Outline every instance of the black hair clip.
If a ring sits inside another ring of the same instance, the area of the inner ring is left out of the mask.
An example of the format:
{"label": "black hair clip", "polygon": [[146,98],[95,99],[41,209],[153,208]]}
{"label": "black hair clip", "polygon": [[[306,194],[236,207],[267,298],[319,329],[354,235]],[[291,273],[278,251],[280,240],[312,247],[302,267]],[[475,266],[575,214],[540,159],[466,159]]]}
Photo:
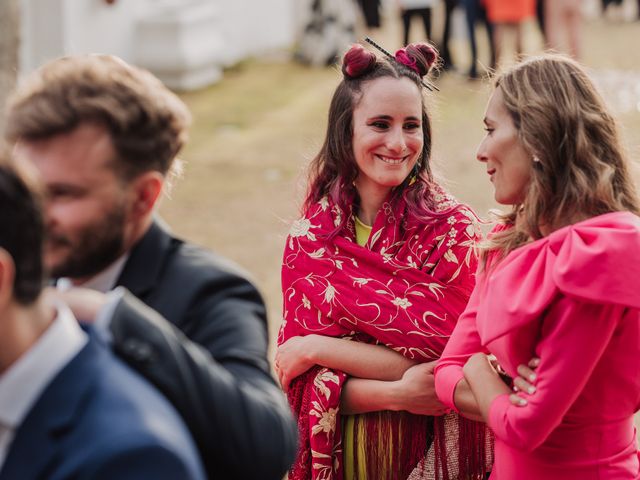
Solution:
{"label": "black hair clip", "polygon": [[[405,66],[402,62],[398,61],[396,57],[382,47],[369,37],[367,35],[364,39],[365,41],[381,52],[391,60],[397,63],[399,63]],[[441,90],[435,85],[427,80],[426,83],[421,78],[421,84],[430,91],[436,90],[437,92]]]}

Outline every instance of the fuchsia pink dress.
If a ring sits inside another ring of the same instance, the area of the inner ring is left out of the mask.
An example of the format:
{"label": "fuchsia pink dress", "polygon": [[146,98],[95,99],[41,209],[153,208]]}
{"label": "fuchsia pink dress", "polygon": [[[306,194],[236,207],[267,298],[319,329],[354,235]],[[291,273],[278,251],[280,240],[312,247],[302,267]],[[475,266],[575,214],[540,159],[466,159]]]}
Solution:
{"label": "fuchsia pink dress", "polygon": [[512,406],[506,394],[496,398],[491,405],[488,422],[496,437],[494,467],[491,479],[545,480],[640,479],[640,470],[633,415],[640,407],[640,218],[628,212],[617,212],[599,216],[558,230],[548,236],[513,251],[486,274],[480,273],[468,306],[459,321],[436,369],[436,391],[441,400],[454,409],[454,388],[463,377],[462,367],[472,354],[478,352],[492,353],[510,376],[517,376],[517,365],[527,363],[534,355],[540,358],[536,393],[528,397],[528,404],[523,407]]}

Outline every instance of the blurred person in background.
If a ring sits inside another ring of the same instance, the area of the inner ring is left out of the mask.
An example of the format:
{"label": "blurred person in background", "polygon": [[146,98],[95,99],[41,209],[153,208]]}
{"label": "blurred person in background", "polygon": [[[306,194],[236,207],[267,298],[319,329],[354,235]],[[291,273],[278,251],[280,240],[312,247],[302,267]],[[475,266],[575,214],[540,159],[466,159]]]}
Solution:
{"label": "blurred person in background", "polygon": [[356,35],[356,6],[352,0],[347,1],[339,0],[303,0],[298,6],[301,15],[299,21],[301,25],[294,52],[294,59],[303,64],[319,67],[332,65],[337,62],[342,51],[355,41]]}
{"label": "blurred person in background", "polygon": [[287,471],[296,449],[296,432],[286,400],[270,375],[267,354],[268,339],[265,306],[257,290],[237,268],[211,252],[174,237],[154,213],[159,198],[176,165],[176,158],[186,139],[189,114],[184,103],[151,74],[106,54],[58,58],[29,75],[9,99],[5,134],[21,158],[35,166],[46,186],[46,236],[44,259],[46,265],[78,319],[92,321],[118,355],[149,380],[174,404],[192,433],[210,478],[279,479]]}
{"label": "blurred person in background", "polygon": [[452,56],[450,51],[449,44],[451,37],[451,23],[454,10],[458,4],[458,0],[445,0],[445,12],[442,39],[439,45],[439,49],[442,60],[442,68],[445,70],[453,70],[455,67]]}
{"label": "blurred person in background", "polygon": [[282,270],[284,308],[275,368],[299,422],[300,448],[289,479],[405,479],[416,467],[425,478],[450,479],[481,478],[490,465],[492,451],[488,434],[483,425],[445,412],[433,391],[433,361],[439,357],[473,287],[476,259],[474,251],[479,235],[473,211],[450,196],[435,180],[431,168],[432,130],[421,88],[438,55],[430,45],[418,42],[398,51],[393,59],[380,59],[357,44],[345,54],[342,65],[343,78],[332,97],[324,146],[311,164],[303,217],[293,223],[285,247]]}
{"label": "blurred person in background", "polygon": [[411,26],[411,22],[414,17],[419,17],[422,21],[425,33],[425,40],[432,40],[432,32],[431,28],[432,22],[432,10],[439,2],[439,0],[397,0],[397,2],[403,25],[403,45],[409,44]]}
{"label": "blurred person in background", "polygon": [[476,38],[476,26],[479,21],[484,24],[487,33],[490,52],[490,59],[488,67],[490,71],[494,70],[496,66],[496,53],[494,40],[493,25],[488,19],[486,10],[483,0],[462,0],[465,9],[468,38],[471,52],[471,64],[468,73],[469,78],[474,79],[478,78],[478,58]]}
{"label": "blurred person in background", "polygon": [[45,273],[41,254],[45,238],[41,188],[37,181],[0,153],[0,306],[0,480],[92,479],[97,480],[125,479],[204,480],[204,472],[191,437],[177,413],[160,393],[113,355],[91,329],[83,330],[63,303],[51,303],[43,292]]}
{"label": "blurred person in background", "polygon": [[[624,0],[601,0],[602,14],[606,15],[608,10],[611,5],[614,5],[617,12],[620,17],[622,16],[622,7],[624,3]],[[636,11],[637,19],[640,20],[640,0],[637,0],[637,7]]]}
{"label": "blurred person in background", "polygon": [[544,0],[545,4],[544,10],[546,30],[546,38],[548,48],[560,52],[564,51],[572,56],[575,60],[580,60],[581,56],[582,46],[583,0]]}
{"label": "blurred person in background", "polygon": [[623,0],[601,0],[602,12],[604,15],[608,9],[610,5],[613,5],[617,7],[621,7],[623,3]]}
{"label": "blurred person in background", "polygon": [[536,21],[540,32],[542,37],[543,42],[546,46],[547,42],[547,37],[545,17],[545,4],[546,0],[536,0]]}
{"label": "blurred person in background", "polygon": [[[357,0],[367,31],[372,34],[381,27],[381,0]],[[347,3],[353,0],[347,0]]]}
{"label": "blurred person in background", "polygon": [[520,56],[524,51],[524,22],[535,15],[535,0],[484,0],[489,20],[494,25],[494,38],[496,65],[500,65],[505,48],[505,39],[509,34],[513,34],[514,38],[514,48],[516,56]]}

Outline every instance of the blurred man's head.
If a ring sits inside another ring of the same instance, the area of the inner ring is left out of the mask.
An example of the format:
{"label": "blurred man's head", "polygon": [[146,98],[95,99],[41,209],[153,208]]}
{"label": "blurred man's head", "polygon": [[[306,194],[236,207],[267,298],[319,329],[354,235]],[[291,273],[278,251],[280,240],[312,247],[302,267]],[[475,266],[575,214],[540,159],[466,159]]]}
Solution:
{"label": "blurred man's head", "polygon": [[156,78],[146,71],[133,67],[114,57],[92,55],[62,58],[49,63],[28,77],[8,101],[6,138],[16,146],[16,154],[34,164],[41,174],[46,190],[46,226],[48,234],[44,252],[45,263],[55,277],[63,276],[81,280],[90,278],[104,269],[129,249],[144,233],[149,226],[154,205],[185,141],[189,115],[185,105]]}
{"label": "blurred man's head", "polygon": [[0,153],[0,305],[4,307],[13,301],[24,306],[30,306],[38,297],[43,287],[44,277],[41,252],[43,243],[44,229],[41,206],[41,192],[33,177],[13,163],[4,155]]}

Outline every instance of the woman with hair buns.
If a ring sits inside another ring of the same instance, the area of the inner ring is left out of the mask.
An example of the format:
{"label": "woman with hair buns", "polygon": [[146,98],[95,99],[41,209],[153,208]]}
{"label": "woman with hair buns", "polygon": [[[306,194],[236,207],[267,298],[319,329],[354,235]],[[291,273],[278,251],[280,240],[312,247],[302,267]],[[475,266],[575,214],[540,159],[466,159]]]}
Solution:
{"label": "woman with hair buns", "polygon": [[381,59],[357,44],[345,54],[342,67],[343,78],[332,97],[325,143],[311,164],[308,190],[301,218],[292,224],[283,257],[282,284],[284,301],[283,324],[279,334],[275,368],[298,420],[301,445],[289,479],[406,479],[419,463],[427,478],[482,478],[490,451],[484,425],[454,416],[443,416],[445,409],[435,396],[432,369],[473,289],[476,264],[474,248],[479,237],[474,213],[447,194],[434,180],[430,164],[431,128],[423,96],[423,80],[438,57],[429,44],[412,44],[398,51],[393,59]]}
{"label": "woman with hair buns", "polygon": [[[480,413],[495,434],[495,463],[490,479],[551,480],[640,479],[640,470],[633,415],[640,407],[640,222],[640,204],[618,134],[616,124],[583,69],[572,59],[549,55],[526,60],[498,78],[484,118],[487,134],[478,149],[477,159],[486,165],[498,203],[514,206],[512,212],[503,216],[485,246],[475,289],[436,368],[436,390],[443,403],[465,414]],[[516,378],[516,395],[505,385],[486,358],[491,352],[508,375]],[[535,373],[516,367],[533,356],[540,358]]]}

